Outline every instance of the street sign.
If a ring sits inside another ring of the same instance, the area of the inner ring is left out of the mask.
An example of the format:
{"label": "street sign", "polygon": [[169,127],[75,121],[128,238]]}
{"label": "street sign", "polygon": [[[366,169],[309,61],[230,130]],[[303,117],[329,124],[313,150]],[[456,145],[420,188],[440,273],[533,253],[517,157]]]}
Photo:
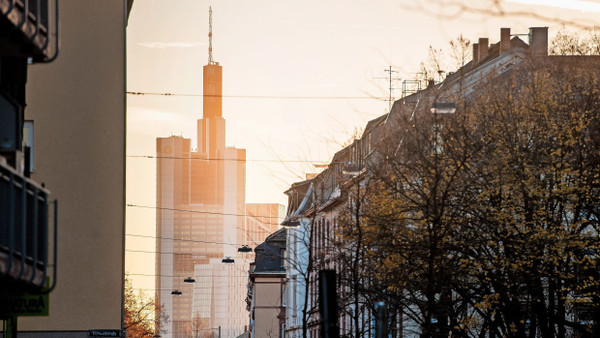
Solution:
{"label": "street sign", "polygon": [[98,329],[94,330],[88,330],[88,336],[91,337],[121,337],[121,331],[119,330],[113,330]]}
{"label": "street sign", "polygon": [[39,294],[20,292],[16,292],[14,293],[0,293],[0,318],[3,318],[19,316],[49,316],[49,293]]}

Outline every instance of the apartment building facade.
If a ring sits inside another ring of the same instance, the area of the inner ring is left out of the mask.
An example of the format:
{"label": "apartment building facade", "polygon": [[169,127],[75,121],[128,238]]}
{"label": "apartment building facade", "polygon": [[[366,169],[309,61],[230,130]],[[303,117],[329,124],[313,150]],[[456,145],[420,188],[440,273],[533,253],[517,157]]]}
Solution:
{"label": "apartment building facade", "polygon": [[[600,56],[560,56],[548,55],[548,27],[531,27],[528,44],[507,28],[501,28],[499,42],[490,45],[488,38],[480,38],[473,46],[473,56],[470,62],[438,83],[431,81],[423,89],[410,94],[395,102],[390,112],[369,122],[361,136],[348,146],[336,153],[329,167],[315,177],[293,184],[286,192],[289,201],[287,215],[282,225],[289,226],[288,248],[290,257],[299,257],[297,267],[288,271],[288,281],[298,280],[302,276],[305,287],[288,287],[288,305],[294,299],[302,299],[302,303],[287,308],[286,319],[286,337],[300,337],[304,329],[311,338],[320,336],[320,316],[317,273],[319,269],[334,269],[345,276],[338,286],[340,336],[375,336],[374,300],[369,298],[369,292],[353,294],[359,282],[362,291],[377,287],[373,279],[351,273],[347,260],[359,264],[365,261],[353,242],[347,242],[345,249],[329,250],[339,239],[336,234],[341,231],[340,222],[358,230],[361,222],[363,196],[368,192],[374,173],[381,169],[387,161],[386,157],[400,153],[399,149],[410,142],[411,132],[404,129],[408,122],[426,119],[432,122],[431,129],[434,134],[443,129],[445,119],[461,112],[453,103],[457,98],[469,103],[486,89],[504,85],[510,76],[521,73],[525,77],[538,75],[530,66],[535,65],[539,69],[554,67],[558,69],[593,69],[600,65]],[[424,330],[435,330],[449,318],[433,316],[428,323],[415,323],[414,314],[419,312],[415,304],[413,308],[390,308],[388,314],[388,333],[395,337],[419,336]],[[436,154],[444,152],[443,143],[435,138],[430,141],[431,160],[435,162]],[[389,146],[389,138],[397,141],[392,149],[383,149]],[[575,307],[571,320],[578,318],[578,311]],[[408,181],[407,185],[419,183]]]}
{"label": "apartment building facade", "polygon": [[27,290],[37,295],[52,290],[44,301],[45,313],[40,316],[18,316],[17,330],[20,337],[89,337],[91,332],[109,332],[121,337],[124,264],[125,198],[125,30],[131,1],[113,0],[100,3],[92,1],[60,1],[38,1],[0,0],[2,43],[12,44],[11,48],[2,48],[2,86],[18,93],[2,109],[2,121],[12,121],[8,132],[1,137],[9,136],[0,158],[2,169],[2,196],[8,198],[8,203],[1,202],[2,213],[0,261],[12,267],[2,272],[1,290]]}
{"label": "apartment building facade", "polygon": [[249,277],[247,302],[250,315],[249,337],[283,337],[285,315],[287,304],[287,291],[286,268],[288,264],[286,260],[286,251],[287,229],[280,229],[267,237],[264,242],[255,248],[255,260],[251,267]]}

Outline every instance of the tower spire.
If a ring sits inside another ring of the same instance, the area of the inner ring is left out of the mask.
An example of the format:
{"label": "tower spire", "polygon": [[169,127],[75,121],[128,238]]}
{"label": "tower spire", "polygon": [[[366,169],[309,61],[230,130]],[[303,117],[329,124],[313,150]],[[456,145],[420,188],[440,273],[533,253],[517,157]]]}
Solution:
{"label": "tower spire", "polygon": [[209,6],[209,31],[208,35],[209,39],[209,57],[208,64],[211,65],[215,64],[214,60],[213,62],[212,49],[212,8],[213,7]]}

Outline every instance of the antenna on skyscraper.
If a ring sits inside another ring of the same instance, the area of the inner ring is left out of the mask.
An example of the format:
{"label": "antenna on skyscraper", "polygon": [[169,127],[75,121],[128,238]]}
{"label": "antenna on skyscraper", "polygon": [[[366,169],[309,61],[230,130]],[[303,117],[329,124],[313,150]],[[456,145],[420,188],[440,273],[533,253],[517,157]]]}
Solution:
{"label": "antenna on skyscraper", "polygon": [[209,8],[209,31],[208,35],[209,39],[209,57],[208,64],[211,65],[215,64],[214,60],[213,62],[212,49],[212,9],[210,5]]}

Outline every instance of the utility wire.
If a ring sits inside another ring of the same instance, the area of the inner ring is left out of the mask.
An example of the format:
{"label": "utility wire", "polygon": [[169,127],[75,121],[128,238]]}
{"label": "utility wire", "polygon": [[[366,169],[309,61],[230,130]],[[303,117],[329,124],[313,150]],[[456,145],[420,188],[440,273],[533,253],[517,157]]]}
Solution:
{"label": "utility wire", "polygon": [[[134,253],[145,253],[149,254],[166,255],[193,255],[194,253],[188,251],[184,252],[165,252],[146,250],[138,250],[126,249],[123,251]],[[219,260],[227,256],[222,256],[224,257],[206,257],[204,258],[213,259],[219,259]],[[232,256],[230,257],[235,258],[244,259],[244,257],[238,256]]]}
{"label": "utility wire", "polygon": [[[127,276],[132,276],[151,277],[169,277],[176,278],[181,277],[185,278],[189,276],[184,274],[176,275],[156,274],[133,273],[126,273]],[[245,271],[237,269],[239,265],[233,264],[232,263],[231,267],[235,267],[237,271]],[[193,277],[197,277],[195,276],[190,276]],[[243,260],[245,259],[241,259],[239,260]],[[222,263],[225,264],[227,263]]]}
{"label": "utility wire", "polygon": [[274,216],[258,216],[250,214],[239,214],[225,213],[206,211],[194,210],[184,209],[170,208],[153,206],[149,206],[133,204],[126,204],[127,207],[154,209],[162,210],[177,211],[193,213],[206,214],[214,215],[231,216],[248,217],[261,218],[275,219],[279,220],[281,218]]}
{"label": "utility wire", "polygon": [[368,96],[287,96],[265,95],[211,95],[199,94],[179,93],[175,93],[163,92],[165,93],[153,92],[126,91],[128,95],[142,96],[146,95],[151,96],[168,96],[191,97],[213,97],[236,98],[268,99],[298,99],[317,100],[321,99],[328,100],[334,99],[351,100],[375,100],[384,101],[388,98]]}
{"label": "utility wire", "polygon": [[[182,286],[178,286],[180,287],[168,288],[145,288],[131,287],[135,290],[142,291],[173,291],[173,290],[182,288]],[[194,287],[194,290],[211,290],[214,288],[210,287]],[[146,296],[150,297],[147,295],[146,295]]]}
{"label": "utility wire", "polygon": [[[243,245],[235,243],[217,242],[200,240],[184,239],[174,238],[159,236],[155,236],[139,234],[135,234],[127,233],[126,236],[135,237],[155,239],[168,240],[186,242],[198,243],[209,244],[222,245],[239,246],[243,246]],[[251,244],[258,245],[262,242],[256,240],[249,235]],[[263,232],[257,230],[251,231],[247,231],[240,229],[244,233],[255,233]],[[145,252],[147,251],[135,250],[126,250],[124,251],[137,252]],[[161,252],[156,252],[152,251],[151,253],[159,253]],[[271,234],[266,231],[268,234],[267,236]]]}
{"label": "utility wire", "polygon": [[[156,236],[139,234],[126,233],[125,236],[156,239],[177,241],[196,242],[198,243],[224,245],[239,246],[241,245],[234,243],[218,242],[186,239],[174,238],[160,236]],[[250,234],[259,234],[264,232],[268,235],[272,234],[272,232],[266,231],[269,229],[257,229],[253,230],[243,229],[240,226],[235,228],[239,230],[244,234],[246,234],[250,237],[250,241],[255,245],[259,245],[260,241],[264,241],[262,238],[259,242]],[[187,235],[188,233],[184,233]]]}
{"label": "utility wire", "polygon": [[[162,255],[192,255],[195,253],[187,251],[183,252],[167,252],[161,251],[143,250],[125,249],[124,252],[139,253],[155,254]],[[264,254],[266,256],[272,256],[274,257],[279,255],[278,253],[270,252],[266,252],[270,250],[266,250]],[[235,256],[235,258],[246,259],[242,256]],[[251,254],[249,253],[238,253],[238,255],[241,254]],[[217,257],[205,257],[208,258],[213,258],[217,259]]]}
{"label": "utility wire", "polygon": [[187,157],[167,156],[145,155],[128,155],[125,157],[136,158],[161,159],[187,160],[213,161],[224,161],[247,162],[255,162],[278,163],[309,163],[314,164],[318,166],[325,165],[329,164],[331,162],[323,161],[299,160],[283,160],[271,159],[273,160],[265,159],[237,159],[215,158],[209,158]]}
{"label": "utility wire", "polygon": [[[199,240],[185,239],[170,238],[168,237],[156,236],[137,234],[126,234],[126,236],[134,237],[151,238],[155,239],[168,240],[179,241],[197,243],[210,244],[223,245],[238,246],[240,245],[234,243],[216,242]],[[134,252],[131,250],[125,250],[127,251]],[[138,252],[146,252],[144,251],[135,251]],[[160,253],[158,252],[154,252],[154,251],[151,253]]]}

